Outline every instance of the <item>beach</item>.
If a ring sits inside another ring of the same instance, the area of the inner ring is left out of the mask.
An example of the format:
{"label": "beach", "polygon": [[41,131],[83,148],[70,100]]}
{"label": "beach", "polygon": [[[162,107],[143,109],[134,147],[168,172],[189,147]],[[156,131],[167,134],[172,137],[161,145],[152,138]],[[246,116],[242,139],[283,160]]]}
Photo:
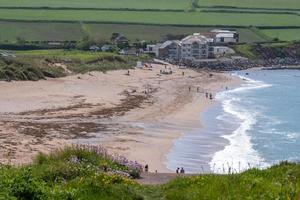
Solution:
{"label": "beach", "polygon": [[74,75],[62,78],[43,80],[35,82],[26,81],[12,82],[0,82],[0,162],[5,163],[12,163],[17,165],[30,163],[38,152],[49,152],[66,145],[79,144],[101,145],[107,148],[110,152],[125,156],[131,160],[135,160],[143,164],[149,164],[150,171],[171,172],[166,166],[167,156],[175,141],[186,133],[195,130],[200,130],[203,125],[200,120],[201,113],[215,103],[215,99],[206,98],[205,93],[211,93],[213,97],[220,91],[224,90],[240,83],[240,79],[225,73],[215,73],[207,71],[197,71],[190,69],[182,69],[177,66],[153,64],[151,68],[111,71],[105,73],[99,72],[91,72],[86,74]]}

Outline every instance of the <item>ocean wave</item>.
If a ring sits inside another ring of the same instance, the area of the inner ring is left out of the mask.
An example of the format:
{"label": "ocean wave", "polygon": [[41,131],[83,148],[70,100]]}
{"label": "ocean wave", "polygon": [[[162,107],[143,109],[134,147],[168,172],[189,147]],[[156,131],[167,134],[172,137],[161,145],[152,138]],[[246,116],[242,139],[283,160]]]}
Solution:
{"label": "ocean wave", "polygon": [[221,136],[229,141],[229,145],[225,146],[223,150],[216,152],[212,159],[210,163],[211,170],[217,173],[222,173],[239,172],[247,169],[253,167],[259,167],[261,168],[269,166],[264,162],[264,160],[254,148],[251,142],[251,137],[249,134],[249,132],[256,123],[259,112],[249,108],[241,105],[244,100],[240,98],[240,94],[247,91],[255,89],[260,89],[273,86],[263,82],[240,76],[245,82],[241,87],[219,93],[217,96],[217,99],[222,102],[223,111],[233,116],[238,120],[240,124],[238,128],[230,135]]}

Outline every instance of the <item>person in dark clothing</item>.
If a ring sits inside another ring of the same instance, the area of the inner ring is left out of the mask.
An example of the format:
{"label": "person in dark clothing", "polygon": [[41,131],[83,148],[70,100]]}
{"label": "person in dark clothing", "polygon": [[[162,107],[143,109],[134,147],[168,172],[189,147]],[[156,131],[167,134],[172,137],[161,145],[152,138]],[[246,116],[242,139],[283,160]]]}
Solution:
{"label": "person in dark clothing", "polygon": [[180,168],[177,168],[176,170],[176,174],[179,174]]}
{"label": "person in dark clothing", "polygon": [[184,168],[182,167],[181,166],[180,173],[182,174],[186,173],[185,172]]}
{"label": "person in dark clothing", "polygon": [[145,172],[148,172],[149,168],[148,164],[146,164],[145,167]]}

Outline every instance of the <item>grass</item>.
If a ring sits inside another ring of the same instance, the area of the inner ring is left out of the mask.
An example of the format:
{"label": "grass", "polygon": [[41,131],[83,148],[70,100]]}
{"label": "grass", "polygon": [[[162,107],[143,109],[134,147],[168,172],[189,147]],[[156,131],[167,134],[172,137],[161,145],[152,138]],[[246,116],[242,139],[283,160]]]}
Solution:
{"label": "grass", "polygon": [[213,13],[191,12],[166,12],[144,11],[102,11],[80,10],[31,10],[25,9],[21,10],[5,9],[0,9],[0,19],[5,20],[10,20],[33,21],[37,20],[56,21],[72,21],[76,22],[80,21],[87,22],[135,23],[169,25],[198,25],[217,26],[215,25],[224,26],[295,26],[299,26],[300,20],[300,16],[297,16],[286,14],[279,15],[275,14],[260,14],[238,13]]}
{"label": "grass", "polygon": [[19,37],[31,41],[53,41],[80,40],[83,36],[83,32],[79,23],[33,23],[27,22],[25,23],[21,22],[0,22],[0,42],[10,41],[8,42],[15,41]]}
{"label": "grass", "polygon": [[[125,0],[121,1],[113,0],[90,0],[86,1],[74,0],[14,0],[10,1],[6,0],[0,0],[0,42],[10,41],[15,41],[18,36],[33,41],[37,41],[54,40],[58,41],[73,40],[79,40],[87,33],[96,38],[108,40],[112,32],[120,32],[125,34],[133,41],[137,39],[151,41],[159,41],[165,39],[165,35],[172,34],[182,35],[197,32],[196,29],[204,30],[208,27],[220,27],[243,28],[239,30],[241,33],[241,42],[265,42],[275,37],[285,41],[298,40],[298,32],[296,28],[300,26],[300,2],[297,0],[199,0],[198,4],[200,7],[193,12],[188,12],[191,8],[192,0]],[[270,29],[258,32],[249,31],[248,27],[264,28],[269,27]],[[169,25],[184,26],[182,27],[174,27]]]}
{"label": "grass", "polygon": [[[142,56],[138,57],[132,56],[121,56],[114,53],[98,53],[83,51],[48,50],[36,50],[34,51],[17,51],[13,53],[17,56],[14,58],[0,58],[0,80],[31,80],[35,81],[49,77],[54,78],[66,76],[69,72],[66,71],[66,68],[74,74],[81,73],[86,73],[92,71],[105,71],[121,69],[129,69],[135,66],[138,60],[146,60],[150,58],[147,56]],[[64,68],[60,66],[54,65],[54,63],[58,63],[67,66]]]}
{"label": "grass", "polygon": [[238,7],[256,8],[279,9],[299,9],[300,11],[300,1],[296,0],[200,0],[199,3],[200,6],[219,6]]}
{"label": "grass", "polygon": [[[109,41],[112,33],[117,32],[121,32],[132,42],[137,40],[156,41],[164,41],[167,35],[187,35],[196,32],[206,32],[216,27],[189,27],[167,26],[139,25],[113,24],[101,24],[93,23],[95,24],[73,23],[56,23],[34,22],[0,22],[0,41],[5,42],[14,42],[18,37],[30,41],[51,41],[80,40],[84,37],[84,34],[89,34],[92,39]],[[262,42],[267,41],[258,34],[247,28],[240,28],[236,30],[240,33],[240,42]]]}
{"label": "grass", "polygon": [[237,53],[243,56],[247,57],[251,59],[264,59],[264,60],[281,58],[283,59],[287,58],[298,59],[300,58],[300,53],[299,49],[300,43],[298,42],[279,42],[275,43],[257,44],[249,44],[237,45],[234,47]]}
{"label": "grass", "polygon": [[274,38],[278,38],[279,40],[286,41],[291,41],[300,40],[300,29],[264,29],[262,30],[261,30],[264,34],[270,37]]}
{"label": "grass", "polygon": [[83,8],[122,8],[145,9],[187,9],[189,6],[189,0],[150,0],[152,1],[146,0],[124,0],[120,1],[112,0],[90,0],[86,1],[78,0],[12,0],[14,1],[6,0],[0,0],[0,6],[21,7],[60,7]]}
{"label": "grass", "polygon": [[86,199],[91,200],[95,199],[112,200],[116,199],[131,200],[190,200],[213,199],[230,199],[234,200],[245,199],[263,199],[267,200],[276,199],[299,199],[300,195],[300,165],[298,164],[284,162],[265,170],[252,169],[240,174],[231,174],[225,175],[209,174],[183,178],[178,178],[164,185],[147,186],[138,184],[134,179],[129,179],[130,175],[136,168],[118,161],[114,161],[105,154],[90,148],[75,148],[73,147],[58,151],[48,155],[40,154],[31,165],[18,167],[10,166],[0,166],[0,198],[7,199],[34,199],[38,200],[43,199]]}
{"label": "grass", "polygon": [[244,45],[236,45],[235,48],[234,48],[237,53],[245,57],[252,59],[258,59],[259,57],[259,56],[254,50],[253,46],[246,44],[242,44]]}

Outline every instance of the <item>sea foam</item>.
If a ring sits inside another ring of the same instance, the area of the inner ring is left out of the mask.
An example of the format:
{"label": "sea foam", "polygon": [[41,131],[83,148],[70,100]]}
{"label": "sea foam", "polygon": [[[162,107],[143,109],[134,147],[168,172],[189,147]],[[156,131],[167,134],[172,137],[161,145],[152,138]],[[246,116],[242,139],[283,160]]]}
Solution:
{"label": "sea foam", "polygon": [[[239,127],[230,135],[223,135],[222,137],[228,140],[229,144],[222,150],[215,153],[210,163],[211,170],[216,173],[227,173],[240,172],[249,168],[254,167],[264,167],[268,165],[264,161],[264,160],[254,148],[251,142],[251,136],[248,131],[256,124],[256,119],[259,112],[252,108],[244,107],[240,105],[242,99],[239,98],[239,94],[251,90],[255,90],[273,86],[269,84],[244,77],[239,77],[246,81],[244,83],[241,87],[232,90],[220,92],[216,98],[222,102],[222,107],[225,113],[230,115],[236,118],[239,123]],[[224,118],[224,116],[219,118]]]}

